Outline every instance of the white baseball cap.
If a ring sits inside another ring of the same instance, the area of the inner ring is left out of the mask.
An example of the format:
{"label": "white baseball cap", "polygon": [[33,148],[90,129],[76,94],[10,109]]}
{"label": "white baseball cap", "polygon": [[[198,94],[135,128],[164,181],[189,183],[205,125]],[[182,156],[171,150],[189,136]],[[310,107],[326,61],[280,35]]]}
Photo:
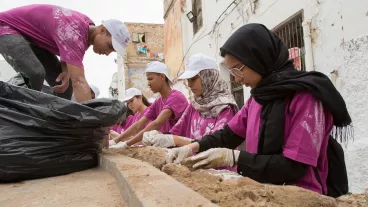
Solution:
{"label": "white baseball cap", "polygon": [[90,85],[90,87],[94,93],[95,94],[95,98],[97,98],[99,96],[100,92],[98,88],[94,85]]}
{"label": "white baseball cap", "polygon": [[153,61],[149,63],[148,63],[146,67],[146,73],[150,72],[155,73],[163,74],[168,78],[169,82],[170,85],[174,84],[173,83],[168,74],[168,68],[164,63],[157,61]]}
{"label": "white baseball cap", "polygon": [[216,60],[213,58],[208,56],[201,53],[191,56],[186,62],[185,65],[185,70],[183,74],[182,73],[178,79],[188,79],[198,75],[199,72],[206,69],[217,69],[217,67]]}
{"label": "white baseball cap", "polygon": [[126,25],[122,22],[118,20],[114,19],[110,19],[108,20],[102,21],[102,25],[104,25],[111,35],[112,37],[112,45],[114,49],[119,55],[124,56],[124,52],[129,42],[130,38],[130,34],[128,29]]}
{"label": "white baseball cap", "polygon": [[123,102],[125,102],[131,99],[136,96],[142,96],[142,92],[139,89],[135,88],[130,88],[125,91],[125,96],[123,100]]}

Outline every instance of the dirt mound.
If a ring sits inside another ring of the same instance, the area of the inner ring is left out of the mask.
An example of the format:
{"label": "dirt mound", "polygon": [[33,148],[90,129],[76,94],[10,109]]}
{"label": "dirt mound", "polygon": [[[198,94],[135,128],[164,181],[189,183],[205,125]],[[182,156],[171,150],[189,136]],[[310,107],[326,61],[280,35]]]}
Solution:
{"label": "dirt mound", "polygon": [[224,207],[282,207],[292,207],[296,206],[305,207],[312,207],[316,206],[323,207],[359,207],[368,206],[368,196],[364,194],[360,195],[350,195],[341,197],[337,199],[326,197],[305,189],[294,186],[278,186],[265,184],[261,184],[251,179],[245,177],[234,180],[231,179],[225,180],[221,177],[209,174],[208,172],[192,171],[185,166],[172,164],[165,164],[165,158],[166,154],[165,149],[153,147],[142,147],[138,148],[131,148],[122,150],[110,149],[110,151],[116,152],[127,156],[147,162],[160,169],[180,182],[189,187],[214,203]]}
{"label": "dirt mound", "polygon": [[355,194],[342,196],[338,198],[337,197],[338,207],[367,207],[368,205],[368,197],[367,190],[365,194]]}
{"label": "dirt mound", "polygon": [[161,169],[164,164],[166,164],[166,153],[165,149],[149,146],[145,147],[134,147],[126,149],[109,149],[109,151],[124,155],[133,158],[150,163],[151,164],[155,167]]}
{"label": "dirt mound", "polygon": [[225,207],[249,206],[250,207],[272,206],[276,207],[280,206],[308,206],[312,207],[316,206],[331,207],[337,206],[335,199],[319,195],[319,194],[293,186],[282,186],[264,185],[247,178],[242,178],[235,180],[224,180],[220,177],[203,172],[192,172],[187,168],[185,166],[172,164],[166,164],[162,170],[176,179],[185,185],[191,188],[208,199],[212,202]]}

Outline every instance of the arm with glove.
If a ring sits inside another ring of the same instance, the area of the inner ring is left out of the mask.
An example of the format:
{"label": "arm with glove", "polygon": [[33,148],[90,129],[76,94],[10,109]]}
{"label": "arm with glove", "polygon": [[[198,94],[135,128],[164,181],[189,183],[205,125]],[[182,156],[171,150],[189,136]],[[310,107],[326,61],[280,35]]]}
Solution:
{"label": "arm with glove", "polygon": [[[238,173],[242,175],[263,183],[281,184],[287,182],[293,182],[300,179],[304,176],[307,165],[292,160],[285,157],[281,154],[269,155],[259,155],[250,153],[245,151],[233,150],[245,140],[243,138],[237,135],[226,125],[223,129],[215,132],[211,135],[206,135],[199,141],[182,147],[170,149],[168,151],[166,159],[168,163],[181,163],[188,166],[189,165],[195,168],[217,168],[238,165]],[[193,152],[201,152],[191,157]]]}
{"label": "arm with glove", "polygon": [[190,144],[193,140],[193,139],[188,138],[174,135],[170,134],[162,134],[155,130],[147,132],[146,132],[143,134],[143,138],[142,143],[145,145],[152,145],[152,146],[165,148],[178,146],[182,146]]}

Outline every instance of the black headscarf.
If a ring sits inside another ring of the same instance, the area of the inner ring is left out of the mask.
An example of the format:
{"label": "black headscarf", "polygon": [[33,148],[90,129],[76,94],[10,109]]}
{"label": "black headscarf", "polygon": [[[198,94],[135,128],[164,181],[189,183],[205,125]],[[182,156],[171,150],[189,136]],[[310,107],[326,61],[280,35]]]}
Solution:
{"label": "black headscarf", "polygon": [[308,91],[317,99],[332,113],[334,124],[334,137],[344,141],[353,136],[351,127],[352,121],[346,107],[345,101],[327,76],[319,72],[311,72],[299,71],[295,69],[292,60],[289,60],[289,54],[287,46],[274,34],[262,24],[248,24],[243,26],[233,33],[220,50],[222,56],[229,54],[233,56],[250,68],[261,75],[262,79],[258,85],[251,90],[251,95],[257,103],[262,104],[262,110],[261,117],[262,121],[259,138],[265,142],[259,144],[258,148],[261,153],[266,154],[280,152],[279,145],[284,144],[277,141],[280,136],[284,137],[285,111],[285,104],[288,103],[295,93],[302,91]]}

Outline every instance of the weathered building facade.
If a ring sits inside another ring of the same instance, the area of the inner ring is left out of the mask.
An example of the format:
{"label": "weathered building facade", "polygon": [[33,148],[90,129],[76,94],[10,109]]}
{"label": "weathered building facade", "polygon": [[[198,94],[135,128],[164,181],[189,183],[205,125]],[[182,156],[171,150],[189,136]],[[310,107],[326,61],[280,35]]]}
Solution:
{"label": "weathered building facade", "polygon": [[[126,23],[127,26],[130,32],[130,41],[126,49],[124,57],[118,56],[117,60],[118,70],[113,81],[116,84],[112,84],[110,88],[110,95],[118,93],[118,97],[122,98],[126,89],[133,87],[140,89],[144,95],[148,98],[152,97],[153,95],[152,91],[148,88],[145,73],[144,74],[146,64],[152,61],[165,61],[164,48],[164,40],[163,33],[164,26],[160,24],[132,23]],[[124,91],[121,94],[120,91]]]}
{"label": "weathered building facade", "polygon": [[[227,80],[240,106],[250,95],[250,89],[234,83],[226,69],[222,68],[220,63],[224,60],[219,56],[219,49],[231,34],[242,25],[255,22],[264,24],[275,32],[289,47],[290,58],[294,59],[294,64],[299,70],[318,71],[329,76],[345,99],[354,123],[355,133],[355,141],[347,144],[346,156],[350,185],[352,192],[361,192],[368,187],[368,136],[368,98],[367,94],[368,65],[368,0],[343,0],[339,1],[329,0],[295,0],[291,1],[285,0],[191,0],[182,1],[173,0],[173,5],[181,5],[181,17],[173,16],[177,19],[165,18],[165,24],[181,21],[181,30],[182,34],[177,41],[182,41],[182,53],[185,59],[194,54],[201,52],[216,58],[221,69],[222,77]],[[167,62],[175,61],[166,59]]]}

